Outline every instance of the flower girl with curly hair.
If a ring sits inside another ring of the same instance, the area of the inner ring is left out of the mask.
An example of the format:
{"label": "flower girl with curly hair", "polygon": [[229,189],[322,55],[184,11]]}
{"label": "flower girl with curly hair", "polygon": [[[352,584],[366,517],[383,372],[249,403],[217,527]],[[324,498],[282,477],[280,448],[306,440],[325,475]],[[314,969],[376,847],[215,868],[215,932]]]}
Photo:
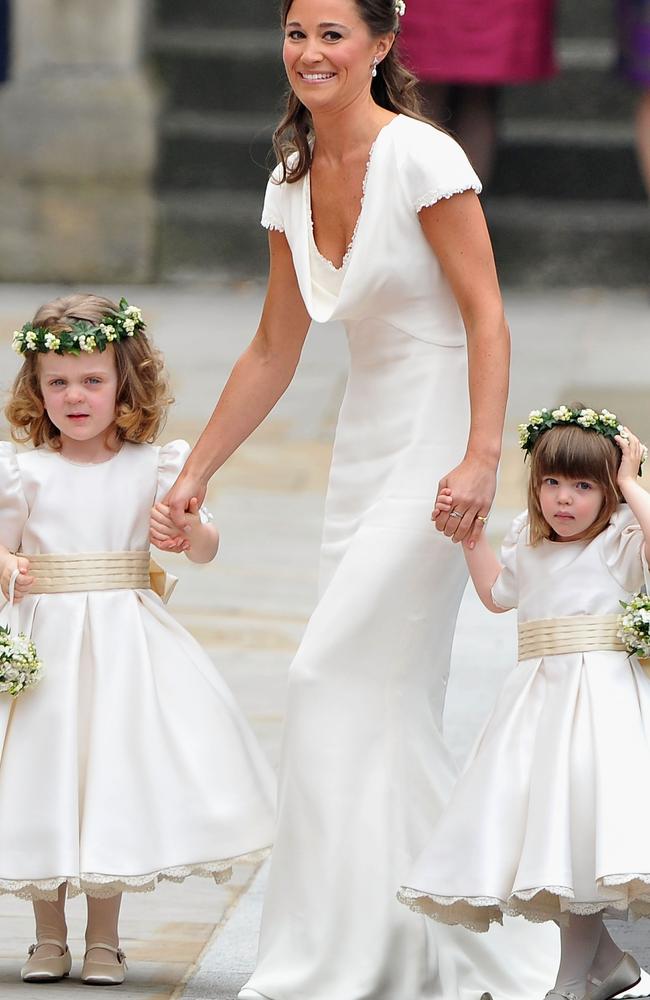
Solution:
{"label": "flower girl with curly hair", "polygon": [[[555,984],[546,996],[560,1000],[607,1000],[636,986],[641,974],[635,958],[618,950],[602,920],[604,912],[650,916],[650,778],[650,680],[636,656],[628,654],[621,637],[620,605],[647,580],[650,539],[650,497],[637,480],[646,449],[609,411],[565,407],[533,412],[521,429],[521,443],[531,460],[527,511],[516,518],[497,559],[484,534],[463,548],[478,597],[492,613],[518,608],[519,662],[506,681],[495,708],[429,844],[399,894],[401,902],[442,922],[484,932],[505,913],[560,924],[561,958]],[[441,490],[436,507],[438,527],[445,530],[455,508],[452,492]]]}
{"label": "flower girl with curly hair", "polygon": [[[268,847],[272,837],[274,784],[270,769],[235,702],[206,654],[164,609],[165,573],[151,569],[148,540],[178,536],[161,501],[183,466],[190,447],[183,440],[154,446],[170,399],[163,362],[146,335],[140,311],[123,300],[118,305],[101,296],[76,294],[48,302],[14,338],[14,348],[24,358],[5,411],[15,440],[34,446],[20,452],[9,442],[0,442],[0,585],[7,603],[0,613],[0,626],[17,614],[19,630],[32,638],[44,665],[44,679],[15,698],[0,694],[0,891],[33,900],[37,936],[21,975],[26,982],[53,982],[71,973],[65,914],[65,894],[86,893],[88,914],[82,981],[99,985],[123,982],[125,965],[117,934],[121,893],[152,890],[161,879],[181,880],[192,873],[227,880],[233,862],[254,856]],[[175,545],[195,562],[208,562],[217,554],[218,535],[207,514],[193,505],[191,532]],[[9,608],[12,591],[18,607]]]}

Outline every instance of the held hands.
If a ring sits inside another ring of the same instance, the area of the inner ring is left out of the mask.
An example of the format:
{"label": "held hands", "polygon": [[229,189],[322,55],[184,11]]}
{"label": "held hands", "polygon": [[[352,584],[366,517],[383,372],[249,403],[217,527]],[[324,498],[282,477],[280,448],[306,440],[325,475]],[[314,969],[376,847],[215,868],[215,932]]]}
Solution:
{"label": "held hands", "polygon": [[210,562],[216,555],[219,545],[219,533],[213,524],[208,522],[204,523],[201,518],[199,501],[196,496],[189,499],[188,509],[182,513],[186,528],[180,529],[172,519],[169,505],[159,502],[152,508],[150,522],[150,539],[152,544],[163,551],[184,552],[191,561],[199,563]]}
{"label": "held hands", "polygon": [[631,482],[636,482],[639,475],[641,466],[647,454],[647,449],[628,428],[624,428],[625,436],[617,435],[615,439],[622,453],[621,461],[617,475],[617,482],[622,491]]}
{"label": "held hands", "polygon": [[14,597],[14,602],[19,603],[28,592],[35,580],[29,574],[29,561],[25,557],[8,554],[4,560],[0,572],[0,587],[5,598],[9,601],[9,591],[10,581],[14,571],[18,568],[19,574],[15,582]]}
{"label": "held hands", "polygon": [[183,517],[186,527],[181,530],[171,518],[170,508],[166,503],[159,502],[152,508],[150,520],[150,540],[152,544],[163,551],[178,552],[186,552],[191,548],[190,535],[193,527],[200,523],[198,498],[194,497],[189,500],[189,509],[183,512]]}
{"label": "held hands", "polygon": [[187,465],[163,500],[163,504],[167,506],[169,515],[174,525],[183,531],[191,527],[190,514],[190,504],[196,500],[198,510],[205,499],[207,488],[207,483],[199,477],[186,472]]}
{"label": "held hands", "polygon": [[486,523],[496,490],[496,471],[492,464],[472,459],[465,459],[460,465],[440,481],[432,517],[437,529],[456,542],[461,542],[471,548],[476,544]]}

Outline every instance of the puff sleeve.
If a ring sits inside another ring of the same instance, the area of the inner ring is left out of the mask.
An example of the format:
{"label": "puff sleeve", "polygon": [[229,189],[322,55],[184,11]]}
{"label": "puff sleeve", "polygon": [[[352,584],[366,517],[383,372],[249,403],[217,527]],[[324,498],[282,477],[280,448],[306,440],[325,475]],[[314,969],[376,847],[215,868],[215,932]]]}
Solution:
{"label": "puff sleeve", "polygon": [[[181,439],[177,439],[159,448],[158,465],[158,480],[155,500],[156,504],[161,501],[169,491],[183,468],[189,456],[191,448],[187,442]],[[212,515],[203,505],[199,512],[202,523],[206,523],[213,520]]]}
{"label": "puff sleeve", "polygon": [[513,522],[502,544],[500,558],[502,566],[502,570],[494,584],[491,591],[493,602],[505,610],[509,610],[518,606],[519,600],[519,590],[517,568],[517,550],[523,534],[527,529],[528,523],[528,514],[524,510]]}
{"label": "puff sleeve", "polygon": [[482,186],[466,155],[457,142],[446,133],[424,123],[413,121],[409,124],[413,132],[409,140],[399,152],[401,182],[411,206],[416,212],[439,201],[468,190],[474,190],[477,194],[481,192]]}
{"label": "puff sleeve", "polygon": [[261,224],[264,228],[281,232],[285,231],[282,206],[283,200],[284,184],[279,183],[281,175],[281,167],[279,164],[273,172],[268,182],[266,190],[261,222]]}
{"label": "puff sleeve", "polygon": [[155,501],[160,502],[171,488],[184,466],[190,453],[190,445],[182,439],[178,439],[158,448],[158,480]]}
{"label": "puff sleeve", "polygon": [[29,512],[22,485],[15,446],[7,442],[0,442],[0,543],[12,552],[19,550],[21,542],[23,531]]}
{"label": "puff sleeve", "polygon": [[623,589],[632,593],[650,585],[650,574],[645,556],[645,537],[630,508],[622,504],[618,511],[614,514],[610,523],[603,533],[603,558],[612,576]]}

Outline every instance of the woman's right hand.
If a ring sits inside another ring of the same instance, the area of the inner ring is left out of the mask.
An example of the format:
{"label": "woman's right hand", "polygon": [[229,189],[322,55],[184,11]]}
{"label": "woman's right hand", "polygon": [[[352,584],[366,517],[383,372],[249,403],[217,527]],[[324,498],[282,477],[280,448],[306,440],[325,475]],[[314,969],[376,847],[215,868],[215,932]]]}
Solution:
{"label": "woman's right hand", "polygon": [[9,591],[11,578],[15,570],[18,569],[19,573],[15,583],[14,596],[14,603],[19,603],[28,592],[35,580],[29,574],[29,563],[28,559],[22,556],[8,555],[4,558],[0,575],[0,588],[6,600],[9,600]]}
{"label": "woman's right hand", "polygon": [[191,501],[195,499],[200,507],[204,502],[207,490],[207,481],[192,472],[186,465],[169,492],[163,499],[163,503],[168,507],[171,519],[181,531],[191,530],[192,521],[189,513]]}

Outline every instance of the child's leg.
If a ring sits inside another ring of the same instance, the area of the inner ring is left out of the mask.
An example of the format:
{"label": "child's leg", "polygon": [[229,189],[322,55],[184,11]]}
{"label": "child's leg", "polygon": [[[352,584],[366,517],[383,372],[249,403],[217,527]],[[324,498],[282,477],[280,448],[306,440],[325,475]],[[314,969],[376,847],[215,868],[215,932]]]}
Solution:
{"label": "child's leg", "polygon": [[604,924],[603,924],[598,946],[594,958],[590,971],[598,980],[604,980],[621,959],[623,955],[622,951],[613,940]]}
{"label": "child's leg", "polygon": [[111,946],[116,949],[119,947],[119,934],[118,927],[120,908],[122,896],[120,894],[104,899],[100,899],[87,896],[87,908],[86,949],[92,949],[92,960],[96,962],[117,964],[116,955],[112,952],[95,946],[101,943]]}
{"label": "child's leg", "polygon": [[59,887],[57,900],[52,902],[44,900],[34,901],[33,905],[36,927],[36,940],[37,946],[41,940],[59,941],[62,947],[57,949],[56,945],[48,944],[43,945],[38,948],[38,958],[58,957],[65,948],[67,940],[67,927],[65,917],[65,903],[68,884],[64,883]]}
{"label": "child's leg", "polygon": [[601,913],[587,916],[570,915],[568,924],[561,927],[561,959],[555,986],[555,990],[561,993],[573,993],[581,1000],[585,997],[587,985],[587,976],[592,966],[600,942],[603,926]]}

